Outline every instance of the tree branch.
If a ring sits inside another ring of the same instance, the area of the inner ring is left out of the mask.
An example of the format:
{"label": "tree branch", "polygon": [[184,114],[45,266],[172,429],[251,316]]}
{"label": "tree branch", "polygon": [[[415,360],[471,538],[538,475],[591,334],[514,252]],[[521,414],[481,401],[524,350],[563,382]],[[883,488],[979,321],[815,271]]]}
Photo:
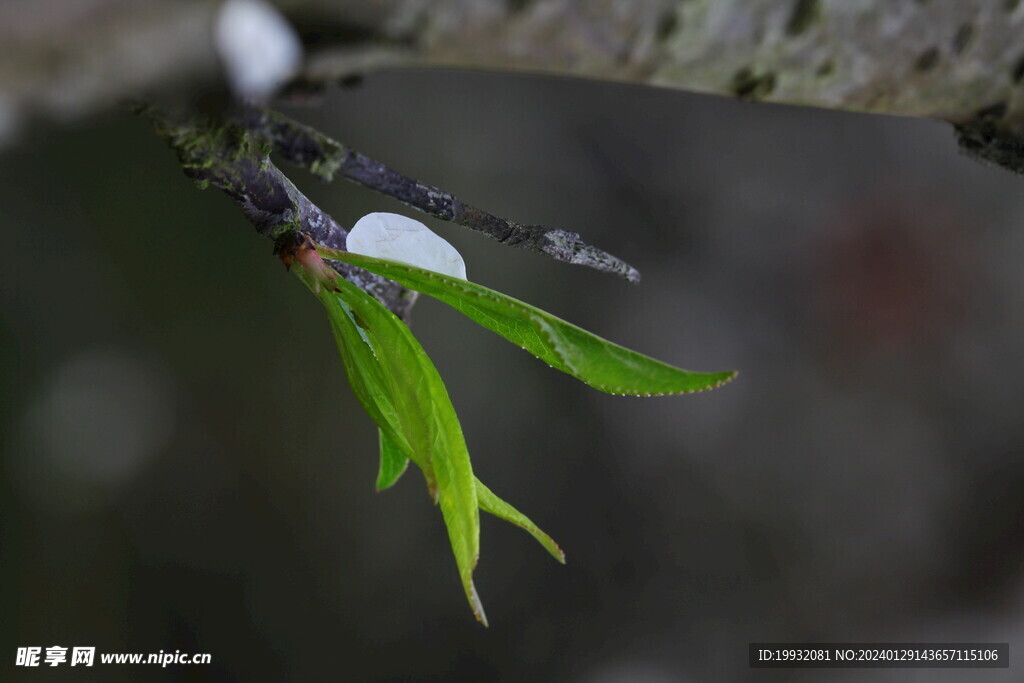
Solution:
{"label": "tree branch", "polygon": [[[259,233],[275,241],[278,246],[297,232],[308,234],[315,242],[345,250],[347,231],[300,192],[294,185],[269,159],[270,148],[245,130],[229,122],[172,115],[148,107],[139,110],[148,116],[157,131],[176,153],[185,173],[202,187],[213,186],[227,194],[240,208]],[[329,264],[345,278],[371,294],[398,316],[407,319],[417,295],[391,281],[355,267],[333,261]]]}
{"label": "tree branch", "polygon": [[466,203],[448,192],[412,179],[280,113],[265,109],[245,108],[235,119],[251,133],[268,142],[284,159],[308,169],[326,182],[336,175],[396,199],[431,216],[483,233],[504,244],[542,253],[561,261],[584,266],[621,276],[634,283],[641,279],[638,271],[620,259],[582,241],[579,234],[538,225],[526,225],[496,216]]}
{"label": "tree branch", "polygon": [[[688,0],[396,0],[277,0],[277,4],[309,40],[309,60],[300,84],[324,83],[388,66],[488,68],[639,83],[774,102],[935,118],[970,127],[983,112],[986,131],[1013,146],[1024,140],[1024,50],[1018,40],[1024,25],[1024,3],[1008,0]],[[220,3],[215,0],[184,0],[172,4],[134,0],[35,0],[31,3],[0,3],[0,39],[8,57],[0,62],[0,139],[13,139],[19,122],[72,119],[140,93],[164,93],[176,86],[193,91],[223,74],[212,27]]]}
{"label": "tree branch", "polygon": [[[1014,0],[636,0],[624,4],[615,0],[527,0],[523,2],[489,2],[485,0],[441,0],[429,4],[412,0],[362,0],[333,11],[335,21],[363,39],[331,47],[322,42],[311,56],[300,82],[309,86],[383,67],[446,67],[522,71],[637,83],[771,102],[933,118],[954,123],[960,146],[972,156],[1020,172],[1024,171],[1024,51],[1017,40],[1024,26],[1024,3]],[[300,4],[324,6],[329,0],[306,0]]]}
{"label": "tree branch", "polygon": [[[364,0],[341,5],[330,13],[336,24],[350,26],[347,36],[362,35],[362,41],[347,40],[332,48],[321,42],[309,61],[305,76],[312,81],[329,81],[378,64],[528,71],[640,83],[773,102],[936,118],[963,124],[985,107],[1006,102],[1005,121],[1022,124],[1024,101],[1016,92],[1024,70],[1018,37],[1024,24],[1024,6],[1015,1],[973,0],[669,0],[537,0],[521,2],[491,2],[484,0],[442,0],[426,3],[409,0]],[[308,0],[297,5],[326,7],[327,0]]]}

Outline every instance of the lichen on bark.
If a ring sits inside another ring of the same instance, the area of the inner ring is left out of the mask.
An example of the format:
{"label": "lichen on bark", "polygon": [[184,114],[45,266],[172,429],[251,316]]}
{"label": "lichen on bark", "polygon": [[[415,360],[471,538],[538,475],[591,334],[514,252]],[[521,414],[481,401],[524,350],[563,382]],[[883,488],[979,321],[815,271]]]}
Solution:
{"label": "lichen on bark", "polygon": [[[201,187],[215,187],[229,196],[259,233],[280,244],[291,234],[302,233],[317,243],[344,250],[347,231],[306,197],[270,160],[270,144],[226,117],[163,112],[150,107],[142,107],[138,110],[149,117],[156,130],[176,153],[185,173]],[[346,279],[371,294],[398,316],[407,320],[417,295],[391,281],[342,263],[331,262],[331,266]]]}

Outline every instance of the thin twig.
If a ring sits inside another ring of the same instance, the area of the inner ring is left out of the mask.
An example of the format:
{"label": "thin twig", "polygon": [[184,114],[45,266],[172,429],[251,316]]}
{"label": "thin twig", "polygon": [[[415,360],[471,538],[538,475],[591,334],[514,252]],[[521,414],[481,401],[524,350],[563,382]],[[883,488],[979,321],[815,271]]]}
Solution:
{"label": "thin twig", "polygon": [[[346,247],[347,231],[299,191],[294,185],[269,159],[270,147],[233,123],[162,112],[149,107],[138,107],[138,111],[150,118],[156,130],[176,153],[185,173],[202,187],[213,186],[227,194],[240,208],[259,233],[279,243],[293,233],[301,232],[310,236],[315,242],[341,249]],[[362,269],[331,261],[330,265],[341,275],[372,295],[402,319],[407,319],[416,298],[416,293]]]}
{"label": "thin twig", "polygon": [[416,181],[278,112],[250,108],[239,113],[236,120],[249,131],[265,140],[287,161],[304,167],[325,181],[330,181],[336,175],[396,199],[431,216],[481,232],[505,244],[546,254],[560,261],[581,265],[621,276],[634,283],[639,281],[640,275],[636,269],[620,259],[581,240],[579,234],[538,225],[526,225],[502,218],[465,203],[455,196],[436,187]]}

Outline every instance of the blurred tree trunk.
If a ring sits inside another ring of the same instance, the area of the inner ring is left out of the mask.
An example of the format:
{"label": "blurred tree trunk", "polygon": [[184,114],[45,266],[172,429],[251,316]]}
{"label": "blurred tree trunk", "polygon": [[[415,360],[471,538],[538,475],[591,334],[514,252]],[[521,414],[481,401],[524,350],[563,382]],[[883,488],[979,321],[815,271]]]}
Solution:
{"label": "blurred tree trunk", "polygon": [[[277,6],[298,27],[307,44],[306,82],[327,82],[387,66],[461,67],[527,71],[655,85],[774,102],[936,118],[964,125],[981,118],[1002,136],[1015,137],[1024,131],[1024,111],[1019,84],[1024,74],[1024,49],[1017,40],[1024,25],[1024,8],[1015,0],[349,0],[278,0]],[[0,62],[0,136],[41,115],[60,121],[80,116],[126,97],[181,88],[185,93],[215,81],[220,72],[213,28],[221,3],[210,0],[167,2],[155,0],[17,0],[0,4],[0,39],[6,54]]]}

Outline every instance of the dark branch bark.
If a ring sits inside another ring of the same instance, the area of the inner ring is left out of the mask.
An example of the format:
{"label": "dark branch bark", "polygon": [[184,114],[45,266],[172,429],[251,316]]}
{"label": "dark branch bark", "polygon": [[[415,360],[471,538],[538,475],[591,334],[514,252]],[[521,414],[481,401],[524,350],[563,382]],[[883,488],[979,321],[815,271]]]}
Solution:
{"label": "dark branch bark", "polygon": [[277,112],[249,108],[240,113],[236,119],[253,134],[266,141],[286,160],[306,168],[327,182],[336,175],[396,199],[431,216],[480,232],[504,244],[542,253],[564,262],[585,266],[621,276],[632,282],[639,282],[640,276],[637,270],[620,259],[581,240],[580,234],[538,225],[526,225],[502,218],[468,204],[448,192],[412,179],[346,146],[315,130]]}
{"label": "dark branch bark", "polygon": [[[279,244],[296,232],[307,233],[315,242],[339,249],[345,249],[347,232],[333,218],[311,202],[269,159],[269,147],[242,128],[232,123],[164,113],[148,108],[139,110],[150,118],[155,128],[176,153],[185,173],[202,187],[213,186],[227,194],[239,207],[258,232]],[[344,277],[372,295],[399,317],[407,319],[417,295],[391,281],[346,264],[330,262],[331,266]]]}

